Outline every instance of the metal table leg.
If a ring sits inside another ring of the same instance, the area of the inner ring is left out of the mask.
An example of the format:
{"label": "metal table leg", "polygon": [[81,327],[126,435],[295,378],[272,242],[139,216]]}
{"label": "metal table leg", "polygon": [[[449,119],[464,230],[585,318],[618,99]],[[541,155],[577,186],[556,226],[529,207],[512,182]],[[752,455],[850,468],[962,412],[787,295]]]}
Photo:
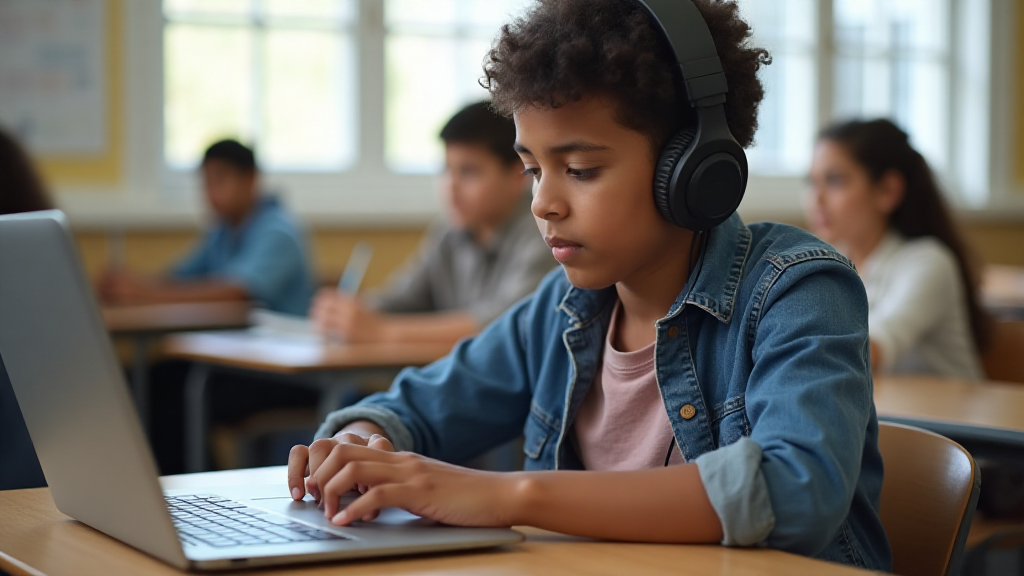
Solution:
{"label": "metal table leg", "polygon": [[197,363],[190,368],[187,378],[185,389],[185,412],[184,416],[185,434],[185,463],[187,472],[200,472],[205,470],[207,439],[207,422],[206,389],[211,371],[209,364]]}

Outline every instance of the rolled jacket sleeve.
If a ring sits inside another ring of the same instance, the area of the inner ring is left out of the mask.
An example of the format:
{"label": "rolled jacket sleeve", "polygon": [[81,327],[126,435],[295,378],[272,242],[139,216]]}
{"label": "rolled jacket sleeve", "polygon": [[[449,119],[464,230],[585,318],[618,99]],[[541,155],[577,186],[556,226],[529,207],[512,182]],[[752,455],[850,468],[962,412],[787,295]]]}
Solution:
{"label": "rolled jacket sleeve", "polygon": [[727,546],[752,546],[764,544],[775,525],[775,517],[766,481],[761,469],[762,450],[758,444],[748,438],[742,438],[733,444],[704,454],[695,460],[705,489],[713,507],[722,525],[724,537],[721,543]]}
{"label": "rolled jacket sleeve", "polygon": [[414,444],[411,432],[403,423],[397,414],[385,407],[370,404],[345,408],[331,413],[317,431],[316,439],[332,437],[349,424],[358,421],[370,421],[382,428],[396,450],[401,451],[414,451]]}

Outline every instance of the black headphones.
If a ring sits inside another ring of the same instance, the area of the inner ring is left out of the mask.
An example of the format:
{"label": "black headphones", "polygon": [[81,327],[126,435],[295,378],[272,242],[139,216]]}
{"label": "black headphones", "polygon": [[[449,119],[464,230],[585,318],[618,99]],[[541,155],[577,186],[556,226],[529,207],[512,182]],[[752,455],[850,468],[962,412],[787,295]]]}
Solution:
{"label": "black headphones", "polygon": [[661,154],[656,168],[654,184],[654,198],[660,213],[671,223],[695,231],[707,230],[728,219],[740,205],[747,183],[748,169],[745,153],[728,128],[724,111],[727,89],[726,78],[707,24],[692,0],[636,0],[652,17],[673,49],[690,105],[696,111],[697,127],[682,129],[671,137]]}

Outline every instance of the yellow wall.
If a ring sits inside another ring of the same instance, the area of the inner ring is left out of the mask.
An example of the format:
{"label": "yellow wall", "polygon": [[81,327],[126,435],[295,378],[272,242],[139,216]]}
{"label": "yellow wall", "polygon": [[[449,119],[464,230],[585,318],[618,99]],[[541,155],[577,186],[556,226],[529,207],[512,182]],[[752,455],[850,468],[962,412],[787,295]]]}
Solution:
{"label": "yellow wall", "polygon": [[[364,287],[371,288],[382,285],[393,271],[413,255],[422,237],[423,228],[397,228],[393,229],[343,230],[315,230],[312,236],[312,257],[317,275],[323,281],[335,281],[341,274],[349,253],[357,241],[366,240],[373,245],[374,253],[364,281]],[[124,262],[129,269],[144,273],[157,274],[166,269],[187,251],[196,239],[196,233],[187,231],[163,231],[159,232],[139,231],[127,233],[125,237]],[[107,248],[108,236],[105,232],[84,231],[77,234],[79,245],[87,272],[94,276],[106,266],[108,255]]]}

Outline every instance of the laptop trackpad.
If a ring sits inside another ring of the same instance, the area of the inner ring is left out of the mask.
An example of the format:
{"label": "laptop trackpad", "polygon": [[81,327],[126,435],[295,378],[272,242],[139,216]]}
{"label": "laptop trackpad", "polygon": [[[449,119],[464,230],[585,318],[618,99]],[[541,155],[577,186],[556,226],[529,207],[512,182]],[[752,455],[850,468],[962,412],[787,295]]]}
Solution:
{"label": "laptop trackpad", "polygon": [[[288,516],[309,524],[328,527],[332,526],[329,521],[324,515],[324,511],[315,503],[311,497],[307,496],[303,501],[297,502],[288,497],[276,498],[263,498],[251,500],[245,503],[251,506]],[[426,519],[397,508],[384,508],[376,520],[370,523],[356,522],[352,526],[367,527],[375,525],[386,526],[421,527],[438,525],[435,521]],[[344,507],[356,499],[358,495],[352,494],[342,497],[341,503]]]}

